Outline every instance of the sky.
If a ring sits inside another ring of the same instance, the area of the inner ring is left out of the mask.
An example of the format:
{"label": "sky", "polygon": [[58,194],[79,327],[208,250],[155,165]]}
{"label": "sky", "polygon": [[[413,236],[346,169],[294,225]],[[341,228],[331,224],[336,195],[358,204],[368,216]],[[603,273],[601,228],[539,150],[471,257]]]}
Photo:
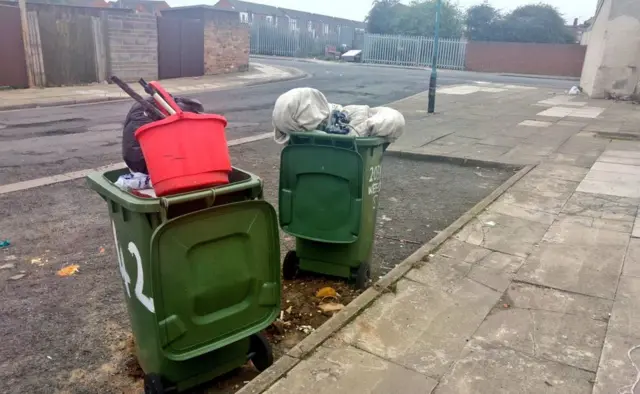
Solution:
{"label": "sky", "polygon": [[[364,20],[371,7],[373,0],[251,0],[247,0],[255,3],[259,3],[304,11],[355,20]],[[572,23],[574,18],[578,18],[582,22],[592,17],[595,13],[598,0],[488,0],[491,5],[504,11],[509,11],[519,6],[533,3],[544,2],[554,6],[560,11],[568,22]],[[218,0],[167,0],[171,6],[178,6],[208,4],[213,6]],[[473,5],[480,4],[484,0],[452,0],[465,9]],[[408,4],[411,0],[402,0],[401,2]]]}

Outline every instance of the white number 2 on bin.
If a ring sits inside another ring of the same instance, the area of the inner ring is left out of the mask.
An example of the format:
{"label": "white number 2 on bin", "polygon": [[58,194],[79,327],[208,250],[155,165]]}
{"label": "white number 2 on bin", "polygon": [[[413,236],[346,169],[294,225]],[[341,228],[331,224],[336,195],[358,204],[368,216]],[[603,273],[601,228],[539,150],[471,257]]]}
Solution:
{"label": "white number 2 on bin", "polygon": [[[129,242],[128,247],[128,251],[136,260],[137,267],[135,288],[134,291],[136,297],[144,307],[152,313],[155,313],[153,298],[147,296],[143,294],[144,282],[144,276],[141,258],[141,256],[137,247],[133,242]],[[124,257],[118,241],[115,225],[112,221],[112,226],[118,261],[119,269],[128,297],[131,297],[130,287],[131,279],[126,269],[124,262]]]}

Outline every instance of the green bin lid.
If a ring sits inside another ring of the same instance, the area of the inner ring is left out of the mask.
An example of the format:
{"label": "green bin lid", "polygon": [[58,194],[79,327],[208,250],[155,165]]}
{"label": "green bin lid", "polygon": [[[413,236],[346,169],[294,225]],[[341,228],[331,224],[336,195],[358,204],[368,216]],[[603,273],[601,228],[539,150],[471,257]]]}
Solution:
{"label": "green bin lid", "polygon": [[160,342],[167,357],[179,361],[190,359],[240,340],[269,326],[280,313],[280,266],[279,235],[276,215],[272,206],[263,200],[255,200],[214,207],[168,221],[156,230],[151,241],[152,282]]}

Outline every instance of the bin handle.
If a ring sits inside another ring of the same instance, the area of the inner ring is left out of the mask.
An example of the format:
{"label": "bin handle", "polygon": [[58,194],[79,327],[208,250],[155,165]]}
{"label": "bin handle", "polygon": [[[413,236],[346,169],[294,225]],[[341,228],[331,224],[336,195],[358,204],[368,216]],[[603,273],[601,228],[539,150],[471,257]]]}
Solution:
{"label": "bin handle", "polygon": [[160,198],[161,213],[161,217],[164,223],[168,219],[167,214],[169,209],[171,205],[180,204],[196,200],[206,199],[209,207],[213,205],[215,201],[216,197],[216,189],[208,189],[197,192],[181,195],[174,196],[170,197],[164,197]]}

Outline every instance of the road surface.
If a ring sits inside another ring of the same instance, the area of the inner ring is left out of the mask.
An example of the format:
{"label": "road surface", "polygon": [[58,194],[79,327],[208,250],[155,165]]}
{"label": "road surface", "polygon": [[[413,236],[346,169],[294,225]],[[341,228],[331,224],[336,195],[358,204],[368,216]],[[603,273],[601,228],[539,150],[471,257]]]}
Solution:
{"label": "road surface", "polygon": [[[0,112],[0,185],[51,175],[89,168],[120,161],[121,124],[133,101],[125,101],[58,107],[52,107]],[[298,68],[310,75],[306,79],[229,90],[200,93],[189,95],[202,101],[207,111],[225,115],[230,122],[227,136],[229,140],[272,131],[271,116],[273,105],[278,96],[291,88],[308,86],[316,88],[324,92],[329,101],[345,105],[350,104],[382,105],[427,90],[429,72],[422,70],[366,66],[350,64],[258,59],[262,63]],[[439,86],[469,83],[479,81],[569,88],[573,82],[552,79],[522,78],[444,70],[440,72]]]}

